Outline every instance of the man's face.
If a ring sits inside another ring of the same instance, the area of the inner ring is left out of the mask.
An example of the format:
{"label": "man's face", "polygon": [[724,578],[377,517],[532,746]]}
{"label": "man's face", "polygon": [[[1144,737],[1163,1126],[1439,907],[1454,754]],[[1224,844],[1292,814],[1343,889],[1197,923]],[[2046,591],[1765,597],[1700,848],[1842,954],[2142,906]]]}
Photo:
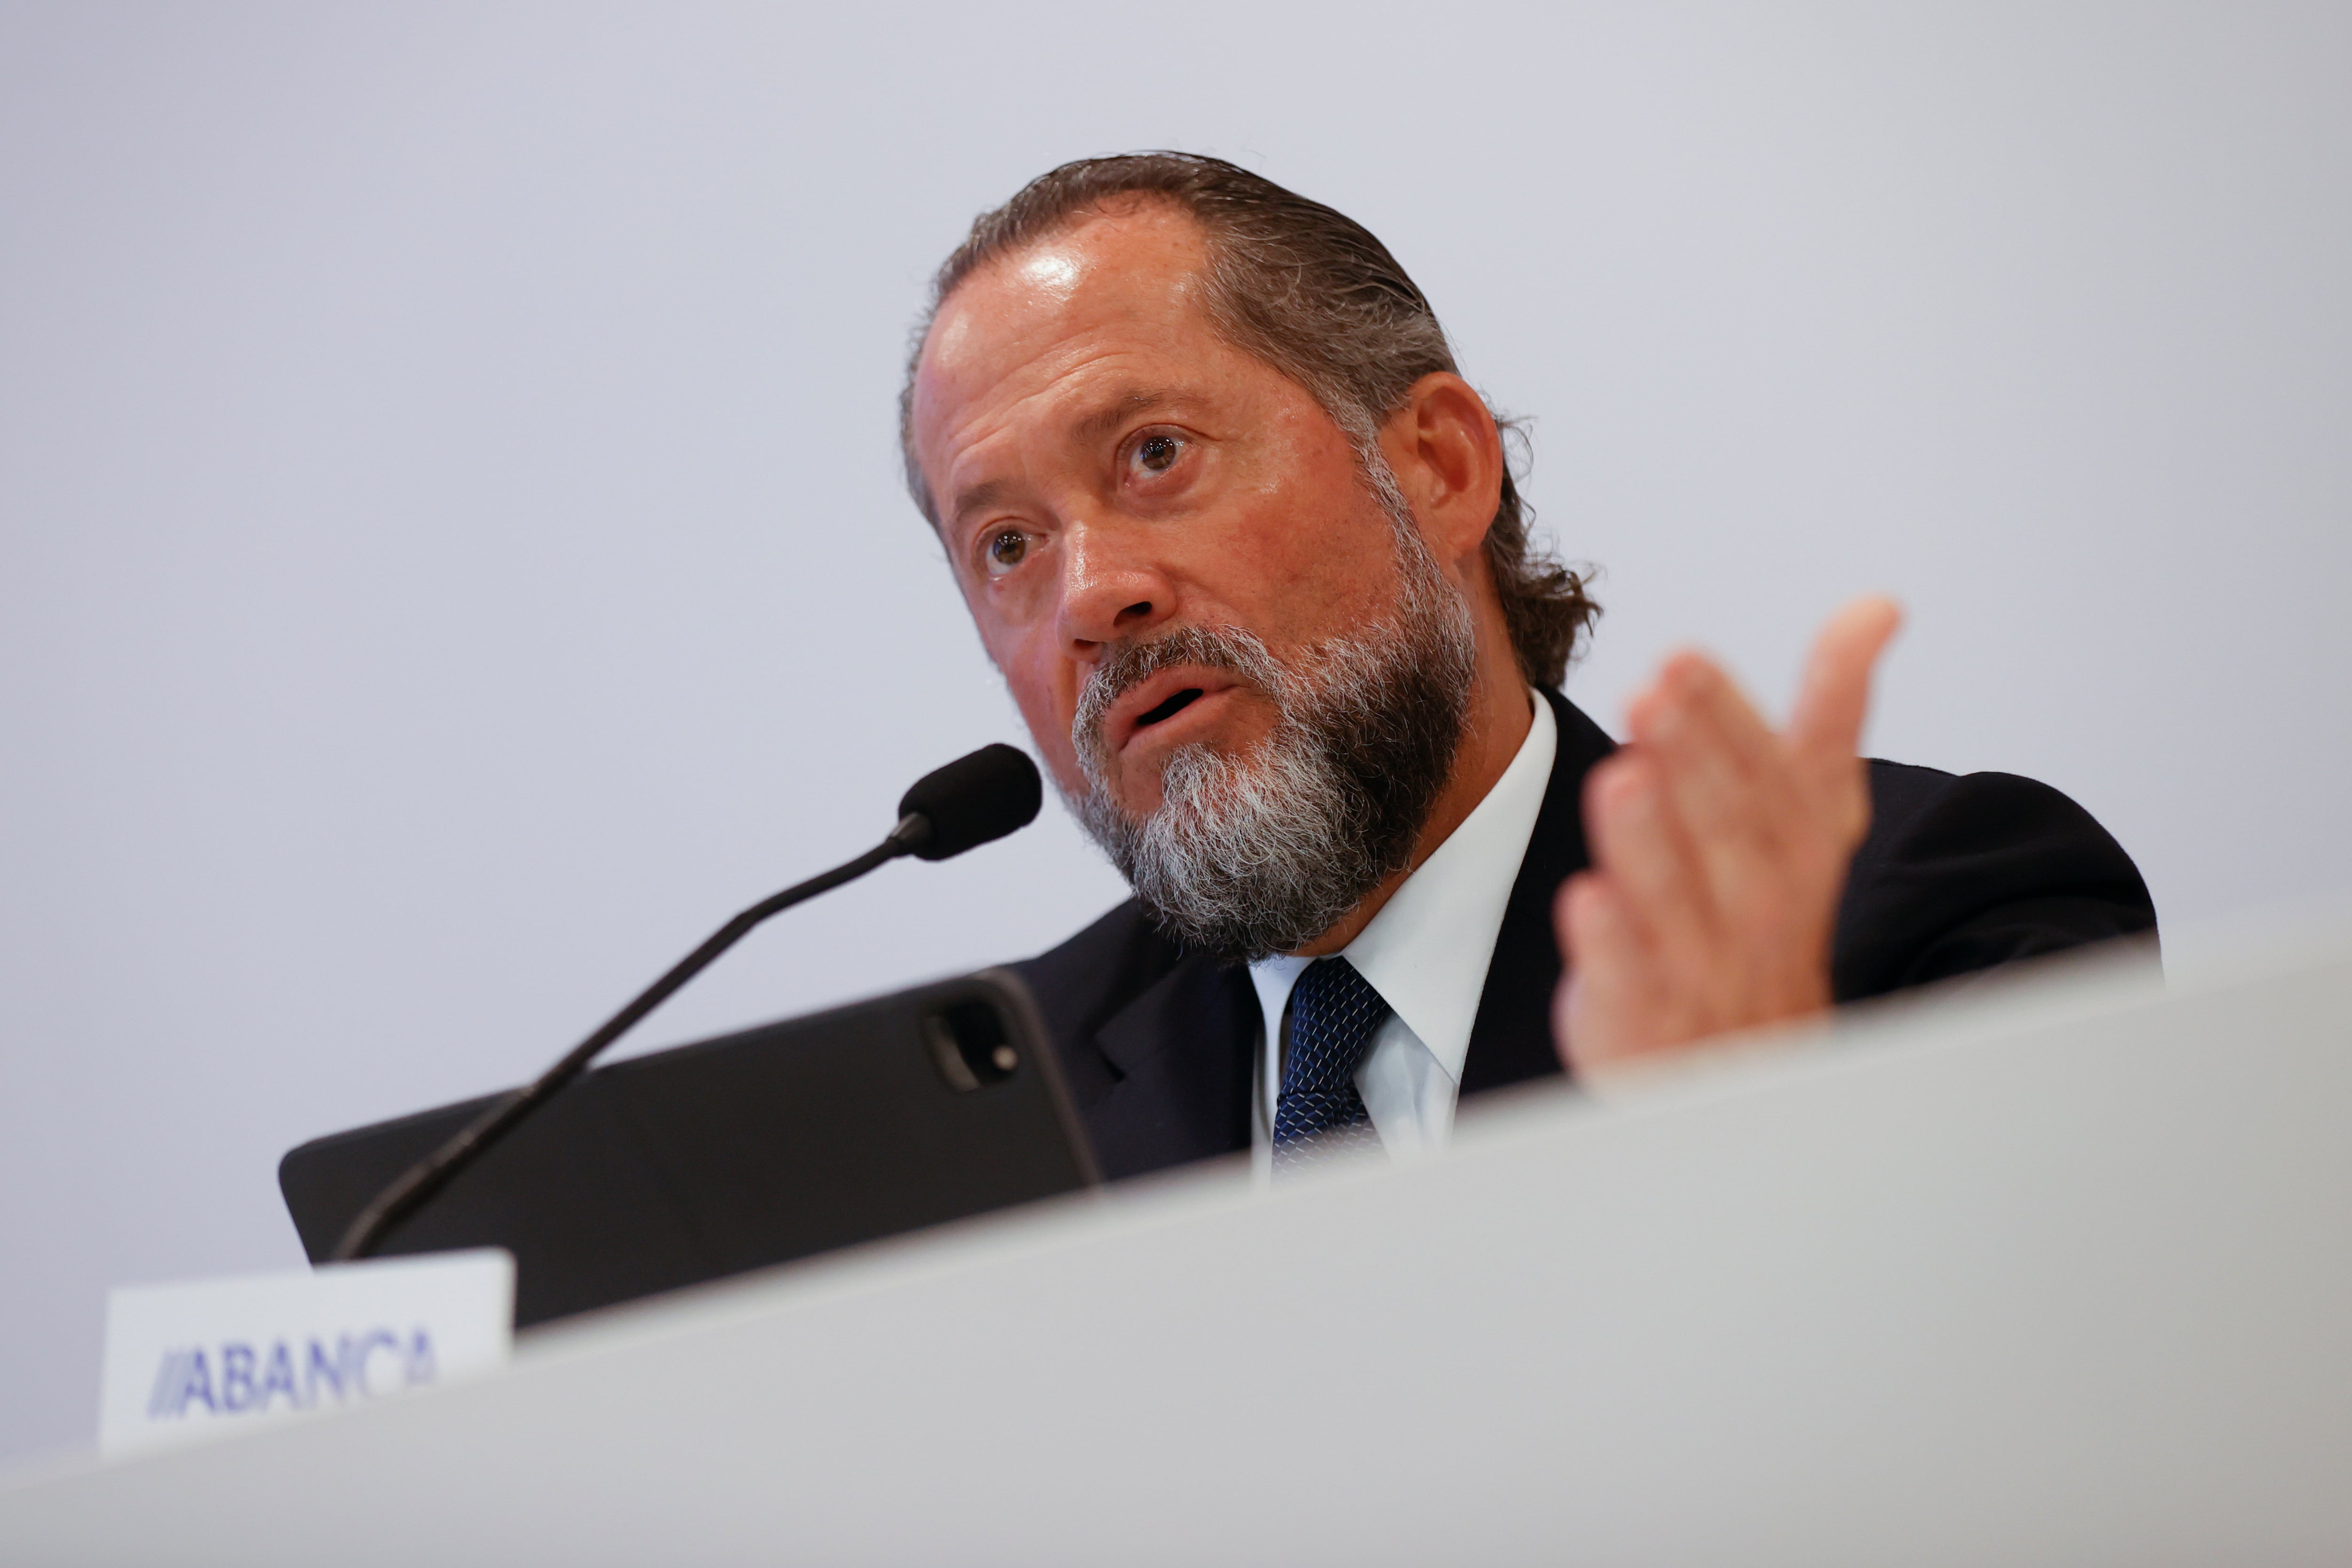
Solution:
{"label": "man's face", "polygon": [[[1246,632],[1286,666],[1392,615],[1402,588],[1394,522],[1368,489],[1346,435],[1301,386],[1218,337],[1198,304],[1205,247],[1192,219],[1158,204],[1088,222],[975,273],[944,305],[930,332],[914,381],[913,433],[918,461],[940,512],[941,536],[974,621],[1065,793],[1077,799],[1088,789],[1071,740],[1087,678],[1118,648],[1193,627]],[[1109,704],[1094,740],[1099,776],[1123,815],[1139,819],[1160,810],[1163,769],[1177,748],[1198,745],[1234,757],[1255,752],[1282,721],[1275,697],[1240,671],[1203,663],[1162,668]]]}

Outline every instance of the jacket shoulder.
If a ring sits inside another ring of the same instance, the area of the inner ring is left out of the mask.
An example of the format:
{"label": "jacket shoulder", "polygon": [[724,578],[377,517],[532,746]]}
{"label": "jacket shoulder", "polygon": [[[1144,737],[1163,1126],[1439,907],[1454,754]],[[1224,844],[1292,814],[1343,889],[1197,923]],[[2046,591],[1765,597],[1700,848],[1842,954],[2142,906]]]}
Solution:
{"label": "jacket shoulder", "polygon": [[1832,984],[1839,1001],[1849,1001],[2114,937],[2154,932],[2157,916],[2144,880],[2122,846],[2084,809],[2058,790],[2031,779],[1997,772],[1955,774],[1874,759],[1868,765],[1874,821],[1853,862],[1837,926]]}

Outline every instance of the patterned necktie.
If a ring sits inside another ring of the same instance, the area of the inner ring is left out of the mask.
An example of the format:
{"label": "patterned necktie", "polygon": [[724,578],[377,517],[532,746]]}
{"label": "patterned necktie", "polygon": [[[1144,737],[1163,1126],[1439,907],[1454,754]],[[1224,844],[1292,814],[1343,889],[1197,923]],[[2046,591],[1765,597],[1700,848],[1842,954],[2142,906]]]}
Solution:
{"label": "patterned necktie", "polygon": [[1378,1147],[1378,1138],[1353,1079],[1379,1028],[1391,1008],[1344,958],[1321,959],[1307,968],[1296,983],[1289,1000],[1290,1026],[1275,1117],[1274,1158],[1277,1172],[1299,1171],[1333,1156]]}

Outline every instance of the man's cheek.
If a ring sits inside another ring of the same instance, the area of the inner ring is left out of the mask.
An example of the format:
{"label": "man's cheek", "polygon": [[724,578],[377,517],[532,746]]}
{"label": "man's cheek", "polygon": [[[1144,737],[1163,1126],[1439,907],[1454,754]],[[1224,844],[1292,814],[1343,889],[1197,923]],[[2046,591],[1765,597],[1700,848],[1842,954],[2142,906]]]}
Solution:
{"label": "man's cheek", "polygon": [[1061,682],[1035,682],[1012,679],[1013,695],[1042,760],[1066,792],[1084,787],[1072,741],[1072,720],[1075,709],[1075,693],[1064,693]]}
{"label": "man's cheek", "polygon": [[1041,752],[1050,758],[1069,746],[1068,724],[1049,695],[1030,689],[1015,691],[1016,700],[1024,719]]}

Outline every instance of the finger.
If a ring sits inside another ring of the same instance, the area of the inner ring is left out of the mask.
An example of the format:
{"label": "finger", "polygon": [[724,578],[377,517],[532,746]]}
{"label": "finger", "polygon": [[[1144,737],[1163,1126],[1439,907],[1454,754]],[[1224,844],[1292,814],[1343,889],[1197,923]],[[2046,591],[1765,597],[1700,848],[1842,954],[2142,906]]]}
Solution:
{"label": "finger", "polygon": [[1557,1043],[1571,1073],[1589,1070],[1596,1065],[1637,1053],[1666,1035],[1665,1001],[1647,941],[1605,875],[1586,871],[1568,879],[1557,903],[1559,927],[1570,969],[1570,983],[1563,994],[1562,1037]]}
{"label": "finger", "polygon": [[1572,1076],[1576,1071],[1574,1057],[1569,1043],[1580,1031],[1585,1008],[1581,984],[1573,971],[1567,971],[1563,975],[1556,990],[1551,1014],[1554,1047],[1562,1069]]}
{"label": "finger", "polygon": [[1584,817],[1593,860],[1616,886],[1651,941],[1659,963],[1671,973],[1686,969],[1707,950],[1714,920],[1705,868],[1668,797],[1667,785],[1655,761],[1644,751],[1628,748],[1595,766],[1586,777]]}
{"label": "finger", "polygon": [[1573,875],[1563,883],[1555,900],[1555,926],[1561,943],[1564,968],[1589,974],[1606,987],[1615,988],[1648,983],[1654,971],[1654,939],[1635,910],[1627,905],[1605,871],[1587,870]]}
{"label": "finger", "polygon": [[1772,868],[1801,819],[1801,803],[1785,749],[1734,683],[1716,666],[1694,655],[1670,660],[1635,727],[1639,745],[1655,757],[1672,812],[1686,834],[1707,890],[1707,901],[1718,914],[1741,906],[1747,889],[1772,879]]}
{"label": "finger", "polygon": [[1776,748],[1770,730],[1722,667],[1702,654],[1685,649],[1668,658],[1654,680],[1628,706],[1629,729],[1635,742],[1668,752],[1709,748],[1716,764],[1746,774],[1769,764]]}
{"label": "finger", "polygon": [[1902,610],[1891,598],[1871,595],[1853,602],[1832,616],[1816,639],[1808,661],[1789,730],[1791,748],[1815,765],[1852,759],[1859,751],[1874,664],[1902,622]]}

